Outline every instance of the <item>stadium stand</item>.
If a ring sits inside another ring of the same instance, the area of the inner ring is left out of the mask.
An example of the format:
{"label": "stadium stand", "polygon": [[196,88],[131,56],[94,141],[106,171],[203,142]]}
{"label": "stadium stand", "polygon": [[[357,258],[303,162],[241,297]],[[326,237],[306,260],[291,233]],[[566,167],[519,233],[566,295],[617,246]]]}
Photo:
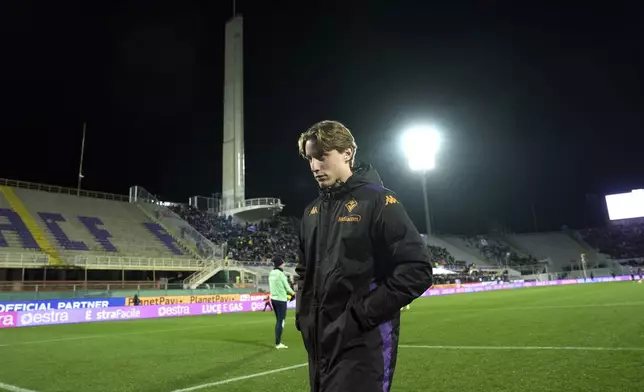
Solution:
{"label": "stadium stand", "polygon": [[[127,196],[84,192],[78,197],[74,190],[0,179],[0,267],[19,268],[27,261],[35,268],[39,265],[81,266],[87,269],[152,270],[177,272],[185,288],[195,289],[213,281],[264,284],[272,267],[269,259],[275,254],[282,254],[287,261],[286,274],[293,275],[297,258],[299,219],[276,216],[270,221],[254,224],[236,222],[230,217],[216,216],[186,205],[163,203],[141,188]],[[601,229],[530,234],[461,236],[450,235],[424,236],[435,266],[452,271],[449,275],[439,277],[436,281],[446,283],[505,279],[523,274],[537,279],[546,272],[576,272],[581,253],[587,254],[590,265],[600,274],[611,274],[609,263],[600,263],[603,256],[593,249],[618,260],[626,268],[644,265],[644,221],[629,225],[616,225]],[[138,195],[138,199],[131,200],[132,194]]]}
{"label": "stadium stand", "polygon": [[[79,256],[126,257],[173,259],[188,259],[192,258],[181,243],[172,238],[159,224],[149,219],[136,205],[125,201],[100,199],[17,187],[0,186],[0,247],[3,252],[41,252],[47,255],[52,262],[59,264],[73,264]],[[127,196],[120,196],[123,200],[127,200]]]}
{"label": "stadium stand", "polygon": [[272,254],[281,254],[288,263],[295,263],[297,258],[299,221],[294,218],[277,217],[273,221],[256,224],[238,224],[231,217],[224,218],[202,212],[190,206],[173,206],[171,209],[189,223],[207,238],[217,244],[227,244],[229,258],[245,262],[254,262],[251,266],[269,260]]}
{"label": "stadium stand", "polygon": [[424,236],[425,241],[429,247],[435,251],[438,250],[443,257],[442,259],[447,263],[448,260],[454,260],[454,264],[459,265],[470,264],[474,263],[480,265],[489,265],[483,258],[479,257],[474,253],[461,249],[445,240],[441,237],[433,236]]}
{"label": "stadium stand", "polygon": [[606,227],[588,229],[580,231],[582,238],[601,253],[609,256],[615,259],[632,259],[644,257],[644,219],[633,219],[628,222],[611,224]]}
{"label": "stadium stand", "polygon": [[[506,243],[499,240],[487,236],[465,237],[447,236],[442,238],[447,242],[452,244],[462,249],[466,249],[474,253],[479,257],[495,265],[505,264],[509,261],[512,264],[519,264],[519,260],[513,260],[512,255],[519,259],[519,253]],[[527,258],[526,263],[531,258]]]}
{"label": "stadium stand", "polygon": [[517,248],[525,250],[525,253],[532,255],[538,260],[549,259],[549,270],[554,271],[563,271],[573,263],[578,263],[582,253],[587,253],[591,250],[584,248],[567,234],[562,232],[551,232],[547,233],[537,233],[508,235],[507,238],[512,244],[516,244]]}

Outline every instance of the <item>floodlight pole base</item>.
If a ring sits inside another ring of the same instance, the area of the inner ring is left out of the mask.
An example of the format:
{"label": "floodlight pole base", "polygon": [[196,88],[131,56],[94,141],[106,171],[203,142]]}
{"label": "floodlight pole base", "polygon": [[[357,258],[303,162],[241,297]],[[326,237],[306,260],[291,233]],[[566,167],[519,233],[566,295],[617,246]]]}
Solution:
{"label": "floodlight pole base", "polygon": [[432,233],[432,229],[430,217],[430,213],[428,196],[427,187],[427,172],[423,171],[421,174],[423,192],[425,220],[427,234],[429,237]]}

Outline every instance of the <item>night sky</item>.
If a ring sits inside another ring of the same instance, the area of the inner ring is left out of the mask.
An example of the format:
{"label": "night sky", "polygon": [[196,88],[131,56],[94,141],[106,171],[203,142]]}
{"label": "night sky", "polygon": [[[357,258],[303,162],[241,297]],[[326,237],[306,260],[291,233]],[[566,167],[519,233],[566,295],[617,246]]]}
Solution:
{"label": "night sky", "polygon": [[[444,232],[483,232],[496,222],[518,231],[534,230],[531,204],[536,212],[538,230],[557,230],[564,224],[575,227],[603,224],[605,217],[603,195],[644,187],[644,9],[641,2],[578,2],[566,7],[524,1],[519,9],[510,7],[514,2],[483,0],[469,2],[401,1],[296,1],[291,2],[239,0],[238,9],[244,17],[246,196],[251,197],[282,197],[286,214],[301,216],[304,207],[316,196],[316,186],[295,145],[299,134],[318,120],[335,119],[347,124],[358,141],[358,160],[374,164],[386,186],[396,191],[419,227],[423,229],[422,196],[418,175],[409,172],[398,142],[403,128],[416,123],[433,123],[440,129],[443,142],[436,170],[430,174],[429,183],[434,229]],[[170,201],[187,202],[189,196],[221,192],[224,24],[232,15],[232,1],[35,1],[19,0],[1,3],[0,96],[3,100],[0,142],[0,177],[76,187],[83,120],[88,122],[83,188],[125,194],[135,183]]]}

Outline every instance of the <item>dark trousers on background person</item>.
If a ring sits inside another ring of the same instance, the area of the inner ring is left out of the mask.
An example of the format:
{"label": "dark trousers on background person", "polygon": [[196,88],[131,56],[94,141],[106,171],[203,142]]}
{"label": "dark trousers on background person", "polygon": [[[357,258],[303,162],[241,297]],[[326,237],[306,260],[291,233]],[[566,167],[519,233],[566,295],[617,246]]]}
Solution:
{"label": "dark trousers on background person", "polygon": [[278,345],[280,344],[284,326],[284,322],[286,317],[287,307],[287,302],[285,301],[272,300],[271,302],[276,317],[275,334],[275,344]]}

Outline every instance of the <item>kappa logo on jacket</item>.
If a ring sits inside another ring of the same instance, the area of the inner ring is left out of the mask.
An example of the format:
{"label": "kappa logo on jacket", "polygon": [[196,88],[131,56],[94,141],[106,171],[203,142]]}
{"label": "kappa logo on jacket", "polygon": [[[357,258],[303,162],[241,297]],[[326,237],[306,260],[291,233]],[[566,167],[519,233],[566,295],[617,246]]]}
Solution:
{"label": "kappa logo on jacket", "polygon": [[309,215],[314,215],[318,213],[318,208],[319,207],[316,206],[312,207],[309,213]]}
{"label": "kappa logo on jacket", "polygon": [[386,195],[385,198],[385,206],[392,204],[398,204],[398,201],[394,196],[390,195]]}

